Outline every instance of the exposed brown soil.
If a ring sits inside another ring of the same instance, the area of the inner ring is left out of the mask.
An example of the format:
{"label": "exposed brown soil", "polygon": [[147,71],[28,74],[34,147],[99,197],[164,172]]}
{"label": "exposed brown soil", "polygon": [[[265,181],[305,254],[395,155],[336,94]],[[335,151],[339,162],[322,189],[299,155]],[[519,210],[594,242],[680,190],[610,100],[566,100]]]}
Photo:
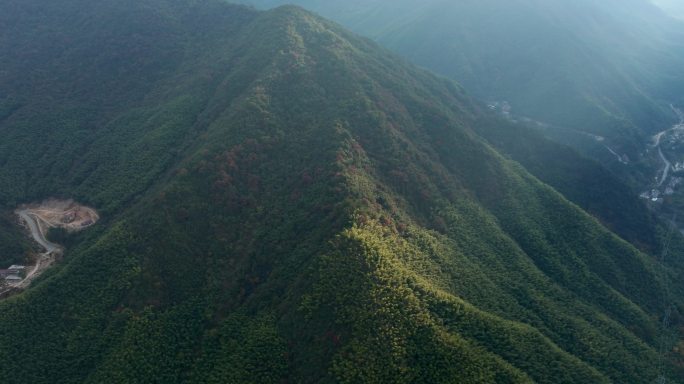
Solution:
{"label": "exposed brown soil", "polygon": [[99,220],[99,216],[94,209],[80,205],[71,200],[63,200],[51,199],[38,204],[33,204],[20,207],[26,212],[37,219],[42,229],[53,228],[64,228],[71,231],[79,231],[93,225]]}
{"label": "exposed brown soil", "polygon": [[94,209],[78,204],[71,200],[63,200],[51,199],[38,204],[24,205],[18,208],[16,212],[36,242],[45,248],[45,252],[38,255],[35,264],[23,280],[17,284],[0,289],[0,299],[25,289],[30,283],[57,260],[63,251],[62,247],[47,240],[45,236],[50,228],[63,228],[69,231],[80,231],[94,225],[99,220],[99,216]]}

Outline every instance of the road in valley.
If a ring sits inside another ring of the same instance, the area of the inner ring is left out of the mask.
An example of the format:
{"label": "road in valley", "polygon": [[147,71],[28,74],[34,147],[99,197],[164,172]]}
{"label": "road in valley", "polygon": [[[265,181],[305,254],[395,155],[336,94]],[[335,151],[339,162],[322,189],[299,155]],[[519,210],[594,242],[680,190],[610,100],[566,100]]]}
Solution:
{"label": "road in valley", "polygon": [[658,184],[658,187],[662,186],[667,179],[667,178],[672,167],[672,164],[667,159],[664,155],[661,148],[659,147],[658,149],[659,155],[665,166],[663,173],[660,180]]}
{"label": "road in valley", "polygon": [[35,265],[22,281],[17,284],[8,286],[8,287],[0,292],[0,296],[15,289],[22,289],[28,286],[34,278],[35,278],[53,263],[55,259],[54,253],[62,250],[59,245],[52,243],[46,239],[37,218],[32,215],[28,210],[21,210],[16,212],[27,225],[34,240],[44,248],[45,252],[39,255]]}

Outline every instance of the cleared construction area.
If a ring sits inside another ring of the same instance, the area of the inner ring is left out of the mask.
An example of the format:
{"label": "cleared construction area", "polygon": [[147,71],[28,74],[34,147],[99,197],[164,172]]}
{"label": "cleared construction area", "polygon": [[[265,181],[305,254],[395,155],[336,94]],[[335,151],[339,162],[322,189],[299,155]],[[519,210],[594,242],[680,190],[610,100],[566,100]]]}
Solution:
{"label": "cleared construction area", "polygon": [[0,297],[12,292],[16,292],[27,287],[31,282],[56,261],[63,252],[62,247],[47,240],[46,235],[51,228],[62,228],[72,232],[81,231],[97,223],[99,216],[94,209],[79,204],[71,200],[64,200],[50,199],[38,204],[23,205],[15,211],[33,238],[45,251],[36,256],[34,265],[28,269],[26,276],[20,281],[11,283],[0,293]]}
{"label": "cleared construction area", "polygon": [[35,219],[43,234],[45,234],[49,228],[63,228],[69,231],[79,231],[93,225],[99,220],[99,216],[94,209],[78,204],[72,200],[61,200],[51,199],[38,204],[26,205],[21,207],[16,211],[20,215],[23,213],[32,217]]}

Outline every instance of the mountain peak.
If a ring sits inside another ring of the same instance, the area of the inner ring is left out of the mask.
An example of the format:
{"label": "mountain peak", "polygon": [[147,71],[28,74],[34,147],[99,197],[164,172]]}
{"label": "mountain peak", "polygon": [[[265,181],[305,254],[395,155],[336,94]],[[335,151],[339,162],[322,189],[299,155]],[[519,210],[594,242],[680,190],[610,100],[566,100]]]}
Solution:
{"label": "mountain peak", "polygon": [[[366,40],[295,6],[260,12],[216,2],[149,1],[146,6],[122,7],[110,15],[108,2],[93,2],[90,9],[66,8],[64,13],[84,21],[94,12],[115,23],[76,23],[65,34],[70,51],[39,50],[41,59],[22,67],[10,47],[31,52],[48,44],[11,4],[0,4],[0,14],[18,16],[20,21],[0,45],[0,58],[15,76],[0,79],[0,86],[23,101],[0,119],[0,206],[13,209],[22,199],[64,195],[98,208],[104,219],[83,234],[63,234],[64,261],[37,278],[25,292],[0,303],[0,375],[18,383],[161,381],[167,383],[331,382],[446,383],[556,383],[646,382],[657,376],[660,301],[653,301],[667,286],[655,259],[625,242],[576,205],[515,162],[499,154],[487,132],[522,129],[491,115],[455,84],[410,65]],[[48,28],[64,29],[64,19],[47,14],[42,22]],[[55,66],[51,76],[44,76],[44,66]],[[102,35],[108,37],[105,53],[100,48]],[[33,0],[47,8],[55,3]],[[175,21],[201,19],[201,24]],[[8,227],[0,220],[0,235]]]}

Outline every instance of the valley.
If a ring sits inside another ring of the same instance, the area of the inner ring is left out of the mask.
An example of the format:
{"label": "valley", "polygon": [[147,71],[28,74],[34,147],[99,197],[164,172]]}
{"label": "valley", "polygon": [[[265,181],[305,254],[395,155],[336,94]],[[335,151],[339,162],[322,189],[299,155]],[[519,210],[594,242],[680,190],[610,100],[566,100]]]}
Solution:
{"label": "valley", "polygon": [[[19,0],[0,4],[0,128],[0,254],[4,274],[12,277],[11,298],[0,300],[0,381],[10,384],[100,383],[234,383],[551,384],[684,382],[684,364],[673,349],[684,321],[684,236],[660,219],[684,204],[684,196],[673,183],[680,176],[684,137],[671,128],[654,139],[652,135],[678,122],[668,104],[684,105],[678,97],[648,88],[637,74],[661,72],[651,63],[633,63],[632,45],[645,41],[641,57],[665,50],[644,30],[662,20],[633,3],[580,0],[447,2],[402,0],[389,6],[378,0],[337,2],[340,11],[355,2],[360,17],[379,27],[383,19],[361,11],[369,5],[409,28],[385,25],[383,36],[364,32],[410,60],[421,55],[425,67],[461,82],[462,86],[416,66],[373,42],[300,7],[287,6],[265,11],[217,0]],[[615,38],[638,30],[639,40],[617,50]],[[660,190],[657,201],[639,199],[639,191]],[[404,17],[421,9],[419,21]],[[676,76],[667,87],[677,89]]]}
{"label": "valley", "polygon": [[652,163],[659,163],[656,173],[653,177],[651,184],[646,186],[645,191],[640,194],[641,199],[646,200],[650,208],[666,216],[665,218],[684,213],[684,191],[678,188],[683,181],[682,174],[684,170],[684,113],[679,109],[671,105],[672,109],[680,119],[679,123],[654,135],[648,144],[645,153],[646,158],[653,158]]}

